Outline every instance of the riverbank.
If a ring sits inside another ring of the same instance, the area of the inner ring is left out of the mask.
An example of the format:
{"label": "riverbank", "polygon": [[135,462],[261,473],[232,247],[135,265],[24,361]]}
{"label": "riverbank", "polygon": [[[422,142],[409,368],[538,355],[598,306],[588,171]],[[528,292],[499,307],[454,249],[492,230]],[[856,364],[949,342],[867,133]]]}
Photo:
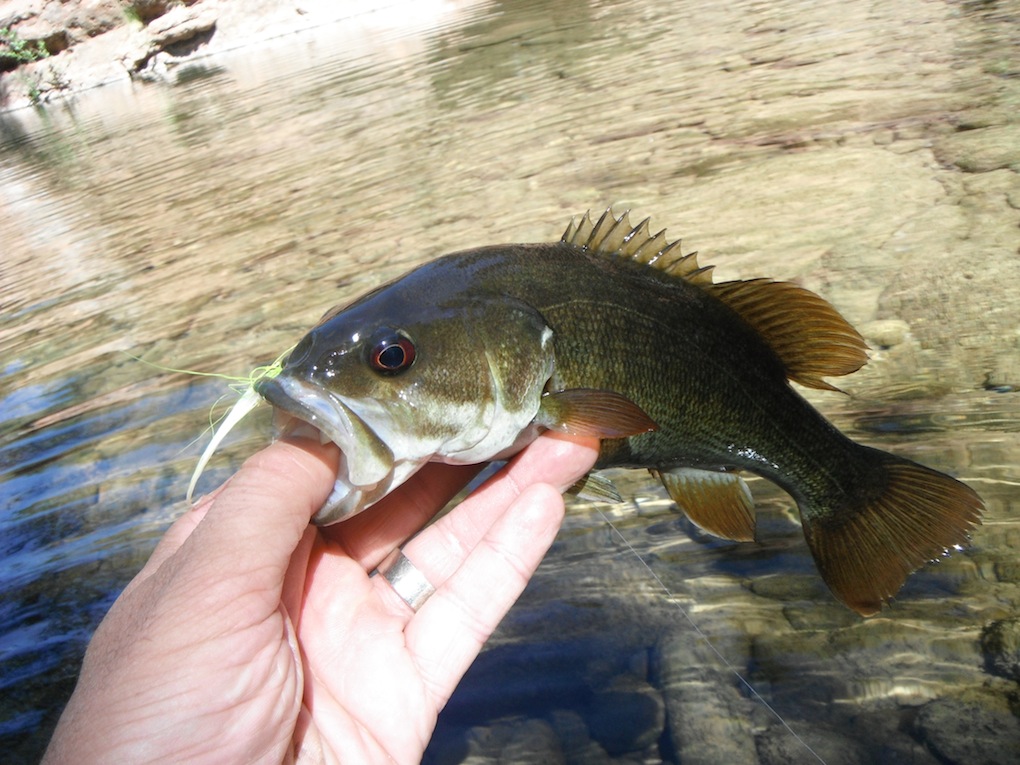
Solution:
{"label": "riverbank", "polygon": [[118,80],[173,81],[182,63],[282,36],[347,17],[405,4],[384,0],[361,3],[333,2],[322,0],[197,0],[186,2],[167,0],[69,0],[0,0],[0,6],[0,66],[0,108],[8,110],[41,103]]}

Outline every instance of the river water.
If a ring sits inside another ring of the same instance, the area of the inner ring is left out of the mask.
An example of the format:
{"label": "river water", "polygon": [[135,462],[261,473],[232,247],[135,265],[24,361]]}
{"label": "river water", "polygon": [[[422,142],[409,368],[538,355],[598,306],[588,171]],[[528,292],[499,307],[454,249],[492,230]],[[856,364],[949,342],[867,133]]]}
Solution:
{"label": "river water", "polygon": [[[759,507],[756,543],[722,543],[692,528],[645,475],[619,476],[629,501],[618,508],[575,504],[550,557],[445,710],[427,761],[452,762],[1009,762],[1020,748],[1020,435],[1020,4],[1013,2],[688,2],[520,2],[404,5],[180,66],[173,85],[115,84],[46,107],[0,114],[0,730],[6,761],[35,761],[72,687],[85,644],[100,618],[177,513],[214,404],[230,392],[222,379],[177,375],[159,366],[241,375],[292,344],[328,308],[441,253],[488,243],[555,240],[573,215],[614,205],[665,226],[725,278],[766,276],[797,281],[831,300],[868,338],[873,360],[839,385],[849,394],[811,394],[810,399],[849,435],[961,477],[982,494],[989,509],[969,548],[917,573],[883,615],[864,621],[834,602],[814,570],[788,497],[761,480],[751,483]],[[202,491],[214,486],[269,437],[265,413],[247,422],[203,479]]]}

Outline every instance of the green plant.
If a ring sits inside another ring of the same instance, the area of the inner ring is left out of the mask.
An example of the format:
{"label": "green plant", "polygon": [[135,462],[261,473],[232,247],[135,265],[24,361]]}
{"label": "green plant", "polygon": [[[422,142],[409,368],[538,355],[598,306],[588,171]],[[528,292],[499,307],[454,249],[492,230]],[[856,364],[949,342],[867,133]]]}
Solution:
{"label": "green plant", "polygon": [[19,65],[46,58],[50,55],[42,40],[37,40],[34,45],[21,38],[16,30],[6,27],[0,29],[0,65],[9,64]]}

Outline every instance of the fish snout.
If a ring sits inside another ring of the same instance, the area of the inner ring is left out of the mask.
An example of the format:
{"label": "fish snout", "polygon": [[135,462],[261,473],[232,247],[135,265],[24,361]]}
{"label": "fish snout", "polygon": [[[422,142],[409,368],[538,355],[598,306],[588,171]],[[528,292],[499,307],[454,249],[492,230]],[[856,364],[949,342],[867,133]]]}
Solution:
{"label": "fish snout", "polygon": [[270,378],[264,377],[254,383],[253,388],[258,395],[273,406],[278,406],[278,402],[282,402],[286,395],[281,384],[277,381],[276,377]]}

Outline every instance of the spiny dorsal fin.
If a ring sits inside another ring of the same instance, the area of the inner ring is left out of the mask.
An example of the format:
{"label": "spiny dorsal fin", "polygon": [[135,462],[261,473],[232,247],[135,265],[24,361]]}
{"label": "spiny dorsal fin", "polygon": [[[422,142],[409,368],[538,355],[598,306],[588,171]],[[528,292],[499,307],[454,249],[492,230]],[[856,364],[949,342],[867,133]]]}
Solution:
{"label": "spiny dorsal fin", "polygon": [[594,224],[588,212],[576,223],[572,220],[560,241],[609,256],[633,259],[683,279],[708,291],[735,311],[758,332],[782,361],[790,379],[807,386],[827,390],[839,390],[821,378],[828,376],[842,376],[855,371],[867,362],[866,344],[858,332],[823,298],[794,284],[766,279],[713,283],[711,273],[713,267],[699,267],[695,253],[680,255],[680,241],[667,242],[664,230],[652,235],[648,218],[632,228],[628,211],[617,217],[608,208]]}
{"label": "spiny dorsal fin", "polygon": [[867,346],[861,335],[823,298],[795,284],[763,279],[708,284],[707,289],[728,305],[759,333],[784,364],[789,378],[803,385],[824,390],[839,390],[823,380],[823,376],[841,376],[854,372],[867,362]]}
{"label": "spiny dorsal fin", "polygon": [[592,223],[590,212],[586,212],[578,223],[572,220],[560,241],[589,251],[616,257],[633,259],[698,285],[708,285],[712,283],[711,273],[712,267],[700,267],[695,253],[680,255],[680,240],[670,242],[665,238],[665,229],[652,236],[648,217],[635,227],[631,225],[628,211],[615,218],[611,208],[605,211],[596,223]]}

